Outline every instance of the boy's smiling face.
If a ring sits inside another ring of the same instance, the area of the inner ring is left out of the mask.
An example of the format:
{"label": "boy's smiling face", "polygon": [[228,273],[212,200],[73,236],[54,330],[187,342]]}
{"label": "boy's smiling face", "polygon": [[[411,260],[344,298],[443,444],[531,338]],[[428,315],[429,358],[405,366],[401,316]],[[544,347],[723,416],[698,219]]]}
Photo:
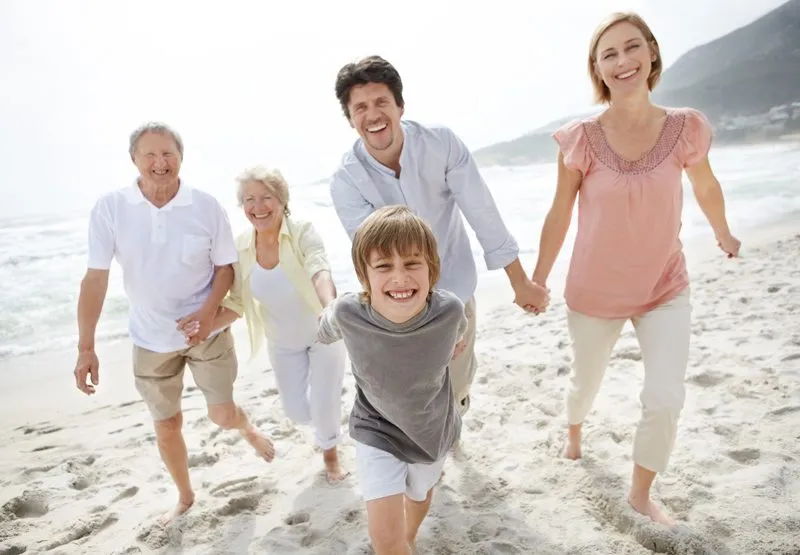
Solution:
{"label": "boy's smiling face", "polygon": [[406,322],[421,312],[426,305],[430,289],[430,272],[428,264],[418,248],[414,248],[404,257],[395,250],[390,257],[373,250],[369,257],[367,267],[367,276],[371,306],[382,316],[395,323]]}

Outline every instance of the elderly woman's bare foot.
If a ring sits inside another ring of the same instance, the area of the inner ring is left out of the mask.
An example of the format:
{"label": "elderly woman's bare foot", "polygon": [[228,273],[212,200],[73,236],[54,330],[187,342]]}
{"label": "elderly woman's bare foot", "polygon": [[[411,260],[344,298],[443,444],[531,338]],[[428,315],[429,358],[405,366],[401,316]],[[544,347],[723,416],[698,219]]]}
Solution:
{"label": "elderly woman's bare foot", "polygon": [[342,481],[350,475],[350,473],[343,470],[339,462],[337,449],[334,447],[323,452],[323,457],[326,470],[327,481],[330,483],[334,483]]}
{"label": "elderly woman's bare foot", "polygon": [[668,528],[674,528],[677,522],[668,515],[649,498],[636,498],[632,495],[627,499],[632,508],[642,515],[648,516],[651,520]]}
{"label": "elderly woman's bare foot", "polygon": [[270,462],[274,459],[275,453],[273,442],[265,435],[255,428],[249,428],[251,429],[241,431],[242,435],[254,449],[259,456],[263,458],[266,462]]}

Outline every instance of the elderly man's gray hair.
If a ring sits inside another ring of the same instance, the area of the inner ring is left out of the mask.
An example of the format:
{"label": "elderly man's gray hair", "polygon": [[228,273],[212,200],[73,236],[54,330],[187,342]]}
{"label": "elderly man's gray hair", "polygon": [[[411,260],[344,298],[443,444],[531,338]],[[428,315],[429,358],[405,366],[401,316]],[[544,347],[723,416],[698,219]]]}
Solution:
{"label": "elderly man's gray hair", "polygon": [[169,136],[174,140],[181,159],[183,159],[184,149],[182,140],[179,134],[169,126],[163,123],[157,122],[149,122],[142,125],[138,128],[130,135],[129,146],[129,153],[133,161],[137,145],[142,136],[148,133],[156,133]]}

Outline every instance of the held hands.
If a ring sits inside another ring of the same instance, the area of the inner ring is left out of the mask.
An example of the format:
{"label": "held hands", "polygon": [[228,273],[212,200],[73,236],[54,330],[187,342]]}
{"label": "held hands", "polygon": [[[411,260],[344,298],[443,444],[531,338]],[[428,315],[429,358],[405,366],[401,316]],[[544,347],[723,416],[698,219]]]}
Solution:
{"label": "held hands", "polygon": [[[74,372],[77,389],[87,395],[93,395],[96,391],[96,387],[99,383],[99,360],[93,348],[92,350],[80,351]],[[91,382],[86,382],[88,377]]]}
{"label": "held hands", "polygon": [[205,341],[214,329],[214,324],[216,311],[209,311],[201,309],[183,318],[177,320],[177,329],[183,333],[186,338],[186,343],[191,346],[197,345]]}
{"label": "held hands", "polygon": [[549,289],[531,280],[525,279],[525,281],[519,283],[514,289],[515,294],[514,303],[521,307],[525,311],[531,313],[538,314],[546,311],[550,301]]}
{"label": "held hands", "polygon": [[741,248],[741,242],[729,233],[725,234],[725,235],[717,237],[717,244],[720,249],[727,254],[728,258],[738,257],[740,246]]}

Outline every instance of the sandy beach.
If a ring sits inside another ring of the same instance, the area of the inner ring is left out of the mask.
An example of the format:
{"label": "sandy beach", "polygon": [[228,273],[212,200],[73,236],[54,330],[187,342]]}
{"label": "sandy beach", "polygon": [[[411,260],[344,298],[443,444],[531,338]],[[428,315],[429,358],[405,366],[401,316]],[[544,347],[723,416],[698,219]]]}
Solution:
{"label": "sandy beach", "polygon": [[[796,219],[740,235],[744,245],[741,259],[727,261],[709,240],[688,246],[694,310],[693,333],[686,401],[670,471],[656,480],[656,499],[681,521],[677,532],[666,532],[634,513],[625,503],[642,372],[640,355],[631,327],[626,327],[585,428],[584,459],[573,463],[560,457],[565,430],[563,402],[571,358],[562,297],[556,293],[551,310],[539,317],[524,315],[512,303],[501,273],[482,281],[478,297],[478,371],[460,453],[449,462],[417,544],[422,554],[536,554],[609,555],[658,553],[771,555],[800,554],[800,221]],[[309,428],[295,427],[284,417],[265,352],[248,364],[249,350],[240,321],[235,327],[241,362],[236,398],[276,442],[276,462],[267,466],[236,433],[218,430],[205,416],[203,398],[188,376],[184,393],[185,431],[197,501],[188,515],[165,529],[155,520],[177,500],[175,491],[158,456],[149,417],[134,388],[130,365],[130,344],[122,342],[101,347],[101,387],[95,398],[85,398],[75,389],[72,374],[74,352],[57,352],[4,361],[0,443],[0,555],[40,553],[81,554],[190,553],[371,554],[358,480],[353,476],[337,486],[327,485]],[[345,424],[353,396],[353,379],[347,372],[341,418]],[[349,437],[340,449],[345,467],[354,469],[354,446]],[[553,281],[554,294],[564,284]]]}

